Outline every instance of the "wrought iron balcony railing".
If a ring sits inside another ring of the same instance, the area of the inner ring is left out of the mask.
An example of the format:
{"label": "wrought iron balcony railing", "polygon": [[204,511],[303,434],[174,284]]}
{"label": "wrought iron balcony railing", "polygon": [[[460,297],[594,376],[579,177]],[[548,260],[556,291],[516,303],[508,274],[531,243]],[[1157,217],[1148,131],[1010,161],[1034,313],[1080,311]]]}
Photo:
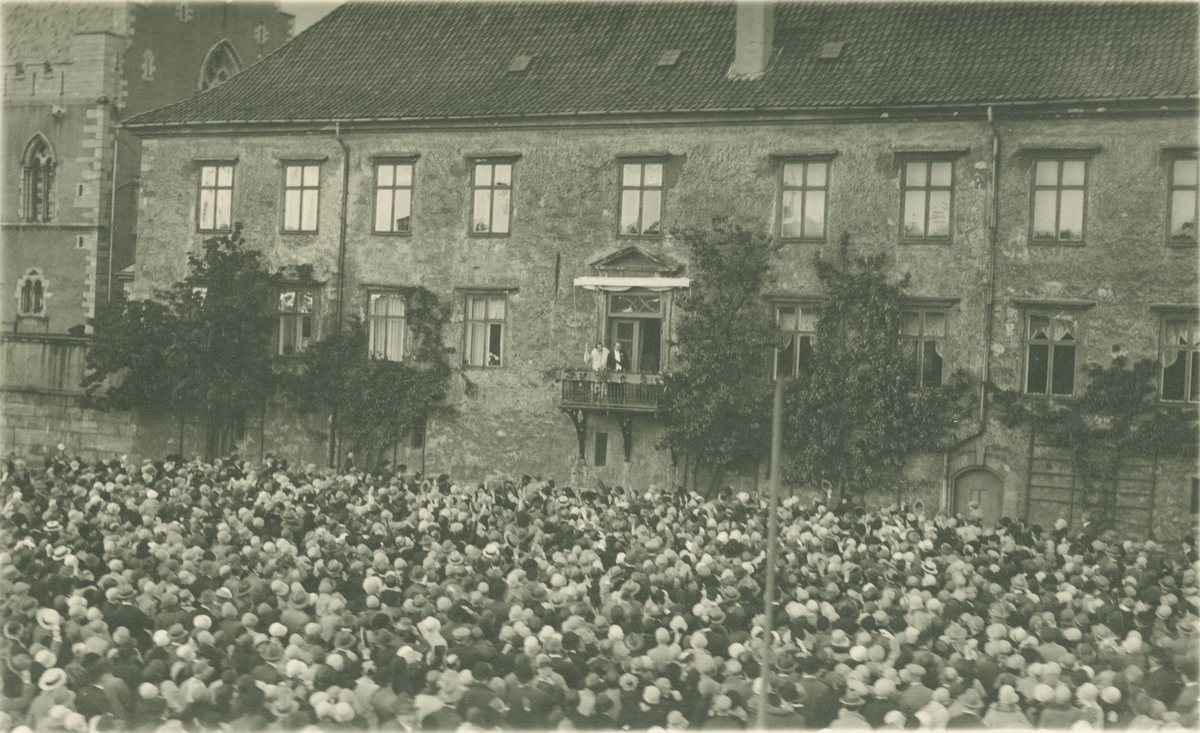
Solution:
{"label": "wrought iron balcony railing", "polygon": [[561,407],[569,409],[593,409],[630,412],[657,412],[663,405],[663,381],[661,375],[614,372],[597,372],[586,370],[564,370],[561,375],[562,390]]}

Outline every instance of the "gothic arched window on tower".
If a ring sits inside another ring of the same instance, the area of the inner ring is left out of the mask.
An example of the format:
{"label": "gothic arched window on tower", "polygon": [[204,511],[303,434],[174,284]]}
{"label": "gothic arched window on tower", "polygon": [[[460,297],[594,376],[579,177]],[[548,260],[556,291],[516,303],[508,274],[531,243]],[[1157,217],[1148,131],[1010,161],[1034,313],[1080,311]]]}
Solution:
{"label": "gothic arched window on tower", "polygon": [[223,83],[239,72],[242,66],[236,50],[228,40],[221,40],[209,51],[202,68],[199,84],[200,91],[208,90]]}
{"label": "gothic arched window on tower", "polygon": [[19,289],[19,313],[23,316],[43,316],[45,312],[45,283],[38,270],[34,269],[28,272],[22,280]]}
{"label": "gothic arched window on tower", "polygon": [[23,162],[23,204],[22,219],[27,222],[50,222],[55,162],[54,155],[48,140],[39,133],[34,136],[27,146]]}

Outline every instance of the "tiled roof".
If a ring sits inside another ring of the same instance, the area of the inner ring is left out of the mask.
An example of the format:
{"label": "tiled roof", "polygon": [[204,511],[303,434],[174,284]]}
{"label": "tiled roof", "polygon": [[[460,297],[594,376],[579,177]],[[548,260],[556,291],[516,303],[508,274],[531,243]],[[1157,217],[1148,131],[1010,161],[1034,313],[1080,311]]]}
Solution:
{"label": "tiled roof", "polygon": [[[133,118],[126,124],[448,118],[706,110],[773,110],[1049,101],[1194,97],[1197,93],[1197,4],[1189,2],[1158,3],[782,3],[776,6],[774,56],[765,76],[758,81],[730,81],[725,75],[734,57],[735,13],[734,4],[637,2],[633,3],[355,2],[340,7],[261,62],[208,93]],[[846,43],[838,59],[819,59],[824,43]],[[517,55],[533,56],[525,71],[508,71]],[[657,65],[665,50],[682,51],[675,65]]]}

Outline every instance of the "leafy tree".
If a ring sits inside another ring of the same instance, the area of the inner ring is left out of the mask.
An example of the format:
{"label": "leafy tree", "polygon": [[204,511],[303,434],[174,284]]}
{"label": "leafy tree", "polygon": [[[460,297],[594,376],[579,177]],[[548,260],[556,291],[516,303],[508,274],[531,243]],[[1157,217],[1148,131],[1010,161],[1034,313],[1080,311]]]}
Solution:
{"label": "leafy tree", "polygon": [[360,466],[380,465],[385,450],[395,443],[404,431],[422,428],[429,417],[450,412],[444,404],[452,371],[442,344],[441,328],[449,315],[434,294],[424,288],[415,287],[406,289],[406,318],[411,346],[403,362],[373,358],[369,353],[367,328],[356,318],[340,333],[310,346],[302,355],[300,369],[288,382],[288,390],[302,409],[327,412],[331,415],[332,437],[345,451],[353,452]]}
{"label": "leafy tree", "polygon": [[909,283],[907,275],[897,281],[889,277],[886,253],[851,258],[848,235],[843,234],[836,261],[815,258],[817,274],[828,295],[817,324],[811,365],[785,385],[784,444],[791,461],[785,476],[792,483],[818,487],[826,481],[833,487],[835,500],[870,489],[889,490],[897,486],[905,460],[916,453],[939,449],[953,434],[959,417],[968,411],[972,391],[970,375],[960,369],[948,377],[941,388],[913,391],[908,374],[911,357],[906,354],[901,334],[903,292]]}
{"label": "leafy tree", "polygon": [[1001,423],[1011,427],[1020,425],[1031,426],[1050,445],[1069,451],[1074,473],[1082,489],[1082,505],[1100,529],[1114,528],[1117,517],[1117,505],[1121,471],[1129,458],[1135,456],[1196,457],[1199,438],[1196,409],[1162,404],[1158,399],[1158,378],[1161,365],[1157,360],[1144,359],[1132,364],[1123,355],[1107,366],[1088,364],[1083,367],[1087,387],[1081,395],[1067,400],[1029,399],[1012,390],[997,390],[993,401]]}
{"label": "leafy tree", "polygon": [[93,322],[94,336],[85,361],[90,371],[83,381],[86,396],[96,404],[120,409],[168,407],[179,416],[199,411],[204,417],[207,437],[206,452],[209,457],[229,442],[230,430],[244,418],[245,406],[259,404],[272,393],[274,381],[271,356],[275,321],[266,307],[265,293],[272,291],[273,279],[263,266],[261,252],[247,247],[238,223],[230,234],[207,238],[199,255],[189,253],[189,274],[185,279],[157,292],[152,300],[132,301],[121,296],[102,306]]}
{"label": "leafy tree", "polygon": [[670,400],[665,416],[666,432],[660,446],[689,455],[697,464],[711,469],[714,487],[725,469],[741,461],[760,459],[769,450],[770,412],[769,354],[778,334],[762,301],[762,289],[778,246],[771,238],[745,230],[726,219],[715,219],[709,228],[686,228],[677,234],[691,252],[692,288],[677,297],[681,315],[677,328],[677,368],[664,379]]}

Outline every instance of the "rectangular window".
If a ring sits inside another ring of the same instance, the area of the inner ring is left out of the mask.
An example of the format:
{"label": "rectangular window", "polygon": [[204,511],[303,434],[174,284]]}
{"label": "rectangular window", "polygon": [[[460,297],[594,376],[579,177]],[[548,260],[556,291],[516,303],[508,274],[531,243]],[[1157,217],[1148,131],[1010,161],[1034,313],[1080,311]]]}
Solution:
{"label": "rectangular window", "polygon": [[824,240],[826,235],[826,212],[829,162],[825,160],[815,161],[785,161],[782,166],[779,204],[780,218],[779,232],[782,239]]}
{"label": "rectangular window", "polygon": [[294,356],[306,349],[314,336],[314,307],[316,296],[315,291],[295,289],[281,291],[278,296],[277,309],[279,324],[277,346],[277,354],[281,356]]}
{"label": "rectangular window", "polygon": [[1170,182],[1170,230],[1169,237],[1172,244],[1194,245],[1198,242],[1196,229],[1198,200],[1197,193],[1198,172],[1196,158],[1179,158],[1171,161]]}
{"label": "rectangular window", "polygon": [[479,367],[499,367],[503,365],[504,354],[503,341],[506,318],[506,294],[501,294],[468,296],[465,303],[464,356],[464,365]]}
{"label": "rectangular window", "polygon": [[403,296],[397,294],[381,293],[371,293],[369,297],[368,312],[369,344],[369,353],[373,358],[394,361],[402,361],[405,353],[406,321],[406,304]]}
{"label": "rectangular window", "polygon": [[913,389],[940,387],[942,383],[946,330],[946,312],[938,310],[907,310],[902,312],[902,325],[901,332],[906,358],[906,378],[908,386]]}
{"label": "rectangular window", "polygon": [[202,231],[225,231],[231,229],[231,214],[233,179],[233,165],[204,165],[201,167],[198,212],[198,229]]}
{"label": "rectangular window", "polygon": [[811,369],[819,310],[814,307],[792,304],[775,306],[775,318],[780,331],[788,335],[787,345],[783,348],[777,348],[775,353],[774,379],[781,375],[785,378],[794,377],[802,373],[808,373]]}
{"label": "rectangular window", "polygon": [[1026,393],[1046,395],[1074,395],[1079,317],[1076,313],[1066,312],[1048,313],[1027,313],[1026,350]]}
{"label": "rectangular window", "polygon": [[594,467],[602,467],[606,466],[608,442],[608,434],[605,432],[597,432],[595,435],[595,443],[593,461]]}
{"label": "rectangular window", "polygon": [[478,161],[474,163],[472,177],[472,218],[471,233],[477,235],[507,235],[510,230],[510,222],[513,164],[509,162]]}
{"label": "rectangular window", "polygon": [[902,204],[902,238],[906,240],[948,240],[950,236],[953,184],[953,162],[948,160],[913,160],[904,162],[903,169]]}
{"label": "rectangular window", "polygon": [[1160,342],[1161,376],[1161,397],[1163,401],[1184,402],[1200,402],[1200,331],[1197,319],[1169,315],[1163,319]]}
{"label": "rectangular window", "polygon": [[413,177],[413,164],[409,162],[383,162],[376,165],[375,221],[373,230],[378,233],[390,233],[407,234],[411,232],[411,212]]}
{"label": "rectangular window", "polygon": [[663,162],[622,162],[621,167],[621,174],[619,208],[620,236],[657,237],[661,235],[661,219],[663,199]]}
{"label": "rectangular window", "polygon": [[611,293],[608,297],[608,325],[609,368],[614,371],[640,373],[659,373],[662,365],[662,297],[659,293],[628,291],[621,293]]}
{"label": "rectangular window", "polygon": [[1032,239],[1036,242],[1082,242],[1083,238],[1087,166],[1087,160],[1037,160],[1034,165]]}
{"label": "rectangular window", "polygon": [[284,232],[312,232],[317,230],[318,212],[319,172],[320,166],[316,164],[290,164],[285,166],[284,217]]}
{"label": "rectangular window", "polygon": [[1192,514],[1200,514],[1200,477],[1191,477],[1191,495],[1190,510]]}

